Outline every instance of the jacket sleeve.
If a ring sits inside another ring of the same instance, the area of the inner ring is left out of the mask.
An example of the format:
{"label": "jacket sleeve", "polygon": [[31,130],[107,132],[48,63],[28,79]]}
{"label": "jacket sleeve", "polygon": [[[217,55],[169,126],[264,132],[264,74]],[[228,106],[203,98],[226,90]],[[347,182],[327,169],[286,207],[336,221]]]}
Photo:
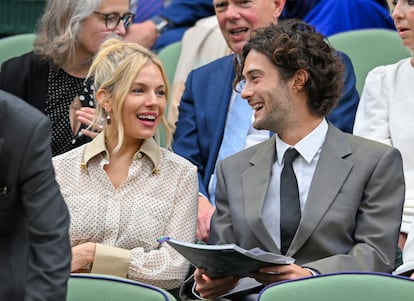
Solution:
{"label": "jacket sleeve", "polygon": [[174,152],[182,156],[197,166],[198,173],[199,189],[200,193],[208,197],[207,187],[203,183],[203,175],[205,171],[206,162],[203,158],[198,140],[199,139],[195,114],[196,116],[192,92],[193,72],[191,72],[188,77],[185,84],[185,88],[179,107],[179,118],[176,125],[176,130],[174,134],[173,145],[172,147]]}
{"label": "jacket sleeve", "polygon": [[352,63],[348,56],[345,53],[338,51],[338,53],[341,57],[345,66],[344,83],[344,88],[343,93],[339,100],[337,106],[333,110],[326,118],[333,123],[337,127],[343,131],[348,133],[352,133],[355,117],[359,102],[359,95],[357,91],[355,86],[356,80],[355,74]]}
{"label": "jacket sleeve", "polygon": [[[321,273],[327,273],[349,271],[366,271],[389,272],[394,270],[401,218],[404,199],[405,185],[400,152],[394,148],[390,148],[381,154],[374,152],[370,153],[370,156],[377,158],[370,171],[370,177],[365,180],[360,202],[357,209],[354,222],[355,226],[351,238],[354,242],[352,248],[346,253],[333,255],[303,264],[304,267],[310,268]],[[356,164],[363,165],[362,161]],[[341,245],[337,242],[336,247]],[[345,196],[344,191],[341,196]]]}
{"label": "jacket sleeve", "polygon": [[34,126],[27,142],[21,146],[25,149],[22,160],[20,175],[21,199],[28,231],[28,236],[30,243],[27,265],[26,292],[26,300],[64,300],[66,295],[66,284],[70,274],[71,252],[68,230],[69,230],[69,213],[58,186],[51,160],[50,135],[50,122],[43,115],[38,124]]}
{"label": "jacket sleeve", "polygon": [[195,22],[202,18],[214,15],[214,9],[212,0],[173,0],[173,2],[159,15],[165,18],[174,24],[175,27],[191,26],[195,24]]}

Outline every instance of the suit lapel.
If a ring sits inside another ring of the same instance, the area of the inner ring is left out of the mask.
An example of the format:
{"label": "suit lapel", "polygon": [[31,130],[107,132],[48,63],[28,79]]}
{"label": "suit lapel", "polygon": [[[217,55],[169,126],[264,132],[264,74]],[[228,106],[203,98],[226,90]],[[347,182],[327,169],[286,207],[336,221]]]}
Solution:
{"label": "suit lapel", "polygon": [[[7,104],[5,100],[0,99],[0,118],[1,122],[0,131],[0,171],[4,171],[3,172],[4,175],[6,169],[4,165],[3,160],[5,160],[3,154],[2,156],[3,150],[4,139],[6,135],[6,126],[8,119],[6,113],[6,108]],[[0,173],[0,186],[4,184],[5,184],[5,179],[3,179],[1,172]],[[3,94],[4,98],[6,98]]]}
{"label": "suit lapel", "polygon": [[252,232],[268,251],[273,251],[278,250],[278,249],[261,218],[261,214],[267,190],[271,176],[272,168],[275,158],[275,135],[259,148],[250,160],[251,167],[242,173],[242,187],[244,195],[245,215]]}
{"label": "suit lapel", "polygon": [[353,152],[346,139],[346,135],[331,125],[329,125],[327,136],[322,148],[320,156],[310,188],[300,224],[297,232],[287,253],[288,256],[293,256],[302,246],[311,235],[336,197],[353,166],[351,162],[343,159]]}
{"label": "suit lapel", "polygon": [[[0,163],[2,159],[2,151],[4,140],[5,139],[0,138]],[[1,168],[0,170],[2,170]]]}

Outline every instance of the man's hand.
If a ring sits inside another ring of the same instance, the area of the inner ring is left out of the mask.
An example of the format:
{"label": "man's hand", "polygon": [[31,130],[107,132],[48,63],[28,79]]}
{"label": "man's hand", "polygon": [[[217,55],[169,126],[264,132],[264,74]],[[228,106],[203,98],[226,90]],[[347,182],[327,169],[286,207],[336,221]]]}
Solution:
{"label": "man's hand", "polygon": [[154,45],[158,37],[158,33],[154,21],[148,20],[142,23],[135,23],[130,26],[124,39],[125,41],[130,42],[134,42],[139,44],[149,49]]}
{"label": "man's hand", "polygon": [[290,280],[292,279],[308,277],[313,275],[310,270],[301,267],[295,264],[289,264],[287,265],[281,265],[262,268],[256,273],[252,273],[248,276],[255,278],[259,282],[265,284],[263,285],[268,285],[272,283],[277,282],[284,280]]}
{"label": "man's hand", "polygon": [[208,199],[202,196],[199,196],[198,211],[198,216],[197,233],[196,231],[197,238],[203,241],[207,241],[210,231],[210,226],[211,218],[214,212],[215,208],[208,200]]}
{"label": "man's hand", "polygon": [[95,255],[96,247],[96,243],[88,242],[87,242],[74,247],[72,247],[72,253],[71,272],[85,272],[85,267],[90,264],[93,263]]}
{"label": "man's hand", "polygon": [[237,283],[239,279],[233,276],[229,276],[224,278],[212,279],[205,274],[205,270],[198,267],[194,273],[194,278],[196,285],[195,289],[199,293],[201,297],[209,299],[214,299],[226,293],[233,288]]}

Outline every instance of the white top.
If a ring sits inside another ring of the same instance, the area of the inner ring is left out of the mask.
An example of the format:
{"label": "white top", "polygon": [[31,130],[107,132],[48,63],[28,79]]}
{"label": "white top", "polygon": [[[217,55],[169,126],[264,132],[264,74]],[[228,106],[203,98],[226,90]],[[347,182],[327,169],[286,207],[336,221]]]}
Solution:
{"label": "white top", "polygon": [[197,217],[198,183],[196,167],[183,158],[158,146],[153,139],[145,140],[139,152],[137,152],[131,164],[126,182],[118,188],[114,187],[103,168],[108,162],[108,153],[105,146],[104,134],[100,133],[92,142],[53,158],[57,178],[64,199],[68,206],[71,218],[70,235],[72,246],[87,242],[97,242],[97,247],[92,272],[96,272],[121,276],[168,289],[179,287],[184,279],[189,267],[188,262],[167,244],[158,244],[157,237],[166,236],[190,242],[195,240]]}
{"label": "white top", "polygon": [[403,216],[401,228],[402,232],[408,233],[410,229],[410,225],[414,217],[414,69],[410,62],[411,58],[407,58],[402,60],[395,64],[377,67],[370,72],[367,76],[357,112],[354,127],[354,134],[382,142],[398,149],[402,155],[404,172],[406,184],[406,191]]}
{"label": "white top", "polygon": [[408,276],[410,276],[414,271],[414,221],[412,221],[411,226],[406,243],[403,250],[403,264],[398,267],[397,268],[393,273],[394,274],[404,274]]}

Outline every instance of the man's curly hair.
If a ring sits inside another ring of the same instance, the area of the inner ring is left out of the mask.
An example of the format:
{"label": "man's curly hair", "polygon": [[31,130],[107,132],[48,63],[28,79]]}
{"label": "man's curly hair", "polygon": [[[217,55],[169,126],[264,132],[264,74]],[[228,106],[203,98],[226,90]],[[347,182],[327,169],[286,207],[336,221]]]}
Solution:
{"label": "man's curly hair", "polygon": [[344,81],[344,66],[339,55],[326,41],[323,35],[317,33],[312,26],[302,21],[294,20],[289,20],[276,25],[271,25],[265,28],[256,30],[255,33],[244,47],[240,58],[240,62],[236,67],[236,78],[234,84],[235,87],[243,78],[242,72],[244,67],[245,60],[250,51],[254,50],[266,56],[274,65],[277,69],[282,80],[286,81],[292,78],[298,70],[304,70],[309,73],[309,77],[304,88],[308,96],[309,100],[308,104],[310,112],[319,116],[326,116],[336,104],[343,91]]}

